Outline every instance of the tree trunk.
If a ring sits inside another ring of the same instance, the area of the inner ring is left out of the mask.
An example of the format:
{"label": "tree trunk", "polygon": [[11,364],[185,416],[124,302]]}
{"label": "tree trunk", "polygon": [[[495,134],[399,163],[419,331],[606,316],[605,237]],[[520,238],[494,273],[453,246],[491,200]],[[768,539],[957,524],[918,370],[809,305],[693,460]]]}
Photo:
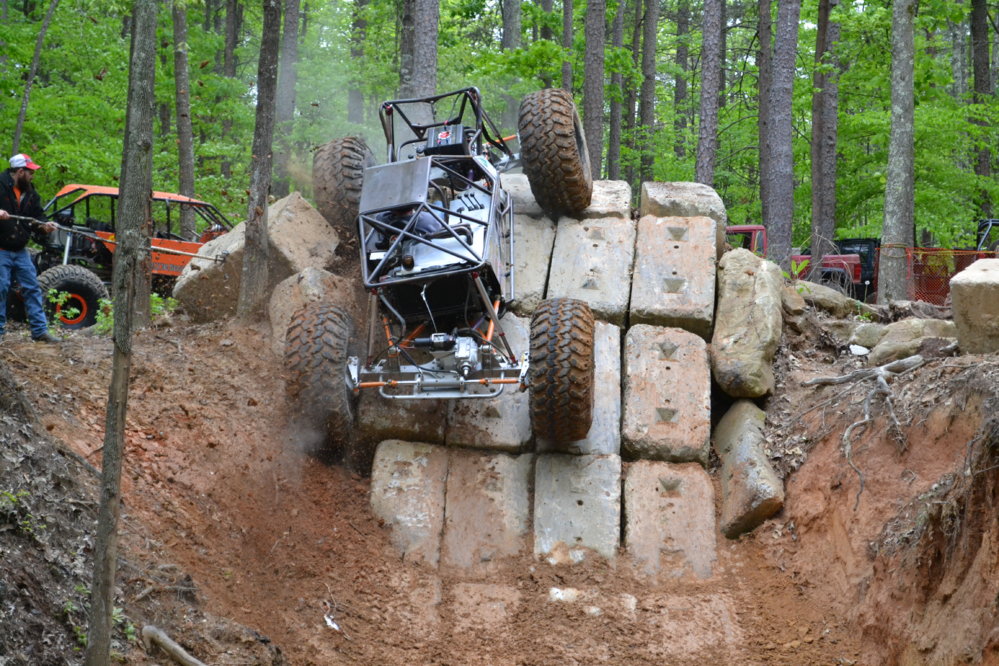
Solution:
{"label": "tree trunk", "polygon": [[[521,0],[501,0],[502,29],[501,44],[501,49],[505,51],[517,49],[521,44],[522,19],[521,14]],[[517,128],[519,108],[519,100],[514,96],[509,94],[504,90],[502,97],[505,101],[505,106],[501,121],[501,128]],[[504,80],[504,88],[509,89],[514,80]]]}
{"label": "tree trunk", "polygon": [[836,162],[838,119],[838,83],[839,67],[834,50],[839,38],[839,24],[830,20],[830,15],[839,0],[819,0],[815,53],[815,69],[813,79],[811,157],[812,190],[811,263],[809,274],[813,282],[818,278],[823,256],[834,252],[836,189]]}
{"label": "tree trunk", "polygon": [[[629,86],[624,101],[624,131],[626,143],[631,150],[632,156],[640,153],[639,140],[639,133],[636,126],[637,120],[636,110],[638,103],[638,92],[634,86]],[[644,22],[644,6],[642,0],[634,0],[633,5],[634,10],[631,39],[631,47],[632,65],[635,70],[639,69],[642,57],[641,44],[641,38]],[[627,162],[625,172],[626,180],[637,190],[638,173],[636,159],[631,159]]]}
{"label": "tree trunk", "polygon": [[[225,37],[222,64],[222,75],[231,78],[236,78],[236,63],[235,52],[242,23],[243,8],[238,0],[226,0]],[[220,170],[224,179],[232,178],[231,167],[231,161],[226,157],[221,161]],[[224,140],[232,133],[232,120],[228,115],[222,119],[222,136]]]}
{"label": "tree trunk", "polygon": [[695,175],[696,181],[710,186],[714,186],[714,175],[718,144],[718,107],[721,81],[722,59],[722,8],[723,0],[704,0],[702,27],[703,34],[701,54],[702,76],[700,103],[700,123],[696,156]]}
{"label": "tree trunk", "polygon": [[908,299],[907,265],[904,247],[912,243],[914,236],[914,17],[915,6],[914,0],[895,0],[893,5],[891,87],[891,123],[886,181],[884,221],[880,259],[878,303]]}
{"label": "tree trunk", "polygon": [[16,154],[20,152],[20,144],[32,88],[39,64],[43,45],[46,34],[59,0],[51,0],[49,7],[37,37],[32,61],[27,76],[21,106],[18,114],[13,137],[11,154]]}
{"label": "tree trunk", "polygon": [[274,180],[272,187],[274,195],[279,198],[287,196],[290,190],[289,165],[292,151],[291,136],[296,97],[298,46],[298,26],[300,11],[300,0],[284,0],[284,12],[283,29],[281,38],[276,98],[275,103],[276,151],[274,159]]}
{"label": "tree trunk", "polygon": [[[174,41],[175,96],[178,151],[178,165],[179,193],[193,198],[195,192],[193,132],[190,99],[190,84],[188,66],[188,47],[186,5],[174,0],[172,10]],[[195,212],[188,205],[181,208],[180,235],[186,240],[193,240],[197,238]]]}
{"label": "tree trunk", "polygon": [[773,55],[772,30],[772,0],[758,0],[758,27],[759,49],[757,57],[758,67],[758,141],[761,213],[761,223],[767,226],[771,214],[770,210],[772,198],[770,191],[771,180],[763,176],[771,171],[772,155],[772,146],[769,140],[769,135],[771,124],[771,110],[769,102],[772,90],[771,80]]}
{"label": "tree trunk", "polygon": [[653,142],[655,117],[656,57],[658,17],[658,0],[646,0],[643,30],[642,57],[642,81],[639,106],[639,124],[641,129],[639,136],[641,154],[640,163],[640,182],[653,181],[654,153]]}
{"label": "tree trunk", "polygon": [[[951,67],[953,83],[951,93],[955,99],[960,100],[967,91],[967,66],[965,54],[966,50],[966,26],[964,21],[956,23],[948,20],[948,28],[951,45]],[[955,4],[963,4],[963,0],[955,0]]]}
{"label": "tree trunk", "polygon": [[281,16],[280,0],[263,0],[263,19],[260,56],[258,62],[256,118],[252,152],[250,195],[247,217],[240,292],[237,307],[237,316],[245,321],[261,316],[268,290],[269,278],[268,264],[269,250],[268,223],[268,199],[272,161],[272,147],[275,118],[275,101]]}
{"label": "tree trunk", "polygon": [[573,28],[573,0],[563,0],[563,20],[562,43],[564,51],[564,57],[562,65],[562,83],[561,87],[572,95],[572,89],[573,77],[571,57],[574,45]]}
{"label": "tree trunk", "polygon": [[145,271],[148,280],[148,261],[142,261],[149,241],[142,224],[149,219],[152,184],[152,160],[157,0],[134,0],[124,150],[122,159],[120,201],[116,223],[117,247],[113,269],[114,299],[113,364],[107,406],[102,461],[101,495],[94,551],[94,570],[90,601],[90,621],[84,658],[86,666],[103,666],[110,663],[112,620],[118,548],[117,526],[120,514],[122,460],[124,448],[134,306],[142,296],[134,289]]}
{"label": "tree trunk", "polygon": [[[350,42],[351,56],[357,67],[364,57],[364,44],[367,34],[367,21],[365,13],[369,0],[356,0],[353,5],[352,14],[352,26]],[[358,74],[351,82],[348,92],[348,122],[359,124],[364,123],[365,107],[361,78]]]}
{"label": "tree trunk", "polygon": [[[620,158],[621,152],[623,109],[623,74],[618,67],[611,73],[611,89],[612,93],[609,112],[609,129],[607,159],[607,177],[611,180],[620,180]],[[612,45],[616,51],[623,46],[623,31],[625,0],[619,0],[617,6],[612,26]]]}
{"label": "tree trunk", "polygon": [[[971,0],[971,37],[974,92],[974,103],[981,105],[987,104],[992,99],[992,85],[989,58],[989,26],[986,0]],[[991,152],[988,146],[982,146],[978,152],[974,173],[985,182],[991,179]],[[991,218],[991,202],[987,191],[983,188],[979,195],[979,217]],[[987,120],[977,120],[975,124],[987,125]]]}
{"label": "tree trunk", "polygon": [[687,114],[686,107],[688,95],[689,49],[690,29],[689,31],[690,13],[689,0],[678,0],[677,4],[676,19],[677,38],[676,61],[677,74],[675,78],[674,97],[674,153],[678,159],[683,159],[686,155],[686,142]]}
{"label": "tree trunk", "polygon": [[433,95],[436,91],[437,51],[437,42],[439,19],[439,0],[403,0],[402,31],[402,39],[400,57],[400,80],[399,97],[404,98],[419,97]]}
{"label": "tree trunk", "polygon": [[793,136],[792,100],[800,0],[779,0],[776,33],[774,43],[769,97],[770,121],[766,137],[770,159],[765,172],[761,163],[761,181],[767,181],[770,199],[764,223],[768,229],[769,240],[768,257],[783,268],[788,270],[790,262],[793,213],[793,194],[794,182],[792,140]]}
{"label": "tree trunk", "polygon": [[586,11],[584,32],[586,45],[584,60],[583,122],[593,177],[598,180],[602,172],[602,167],[604,88],[604,53],[606,27],[605,22],[606,0],[589,0]]}

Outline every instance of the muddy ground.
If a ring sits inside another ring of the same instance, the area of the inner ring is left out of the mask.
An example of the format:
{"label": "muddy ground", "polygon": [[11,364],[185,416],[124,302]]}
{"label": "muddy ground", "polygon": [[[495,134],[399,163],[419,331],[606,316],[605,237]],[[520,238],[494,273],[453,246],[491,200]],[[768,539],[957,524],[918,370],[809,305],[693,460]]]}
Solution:
{"label": "muddy ground", "polygon": [[[124,664],[171,664],[156,647],[147,654],[137,635],[144,625],[156,625],[205,664],[365,664],[734,663],[770,664],[999,663],[999,529],[995,510],[999,486],[999,433],[996,396],[999,362],[995,356],[941,357],[894,381],[894,426],[880,398],[872,403],[873,422],[853,431],[847,458],[842,433],[863,417],[869,384],[806,388],[807,378],[840,375],[861,365],[822,335],[787,332],[778,357],[779,391],[767,404],[772,461],[787,478],[786,509],[752,533],[732,542],[719,536],[715,574],[707,580],[645,577],[623,555],[615,562],[553,567],[525,553],[474,579],[461,570],[433,570],[401,559],[368,504],[369,479],[288,451],[281,360],[273,355],[264,329],[192,324],[177,315],[137,334],[127,430],[116,653]],[[0,664],[74,664],[80,661],[111,354],[111,340],[77,332],[56,347],[33,344],[16,328],[0,344],[0,554]],[[552,600],[569,588],[580,591],[578,601]]]}

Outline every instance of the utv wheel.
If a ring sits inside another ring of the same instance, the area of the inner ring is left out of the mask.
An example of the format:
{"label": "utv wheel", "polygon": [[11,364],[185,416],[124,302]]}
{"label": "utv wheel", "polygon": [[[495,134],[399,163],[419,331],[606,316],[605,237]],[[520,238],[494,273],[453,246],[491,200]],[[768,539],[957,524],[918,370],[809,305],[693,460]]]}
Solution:
{"label": "utv wheel", "polygon": [[331,458],[348,452],[354,425],[354,399],[346,379],[346,368],[352,333],[351,319],[343,309],[331,305],[313,304],[306,306],[294,314],[287,331],[285,347],[285,361],[288,373],[286,391],[290,403],[295,411],[294,434],[305,453],[323,458]]}
{"label": "utv wheel", "polygon": [[[68,264],[51,267],[40,274],[38,280],[47,314],[66,329],[81,329],[95,324],[100,306],[100,299],[109,299],[109,293],[102,281],[95,273],[81,266]],[[52,303],[49,297],[51,289],[69,295],[58,305]]]}
{"label": "utv wheel", "polygon": [[348,243],[356,237],[356,222],[365,168],[374,165],[374,155],[363,139],[356,137],[347,137],[334,140],[320,147],[314,155],[313,172],[314,194],[318,210],[338,233],[342,243]]}
{"label": "utv wheel", "polygon": [[592,421],[594,370],[594,318],[588,305],[582,301],[565,298],[555,298],[543,301],[533,315],[530,328],[531,344],[530,355],[531,359],[530,402],[533,430],[536,437],[555,442],[565,443],[584,439],[589,431]]}
{"label": "utv wheel", "polygon": [[523,170],[527,176],[533,193],[539,205],[553,216],[579,213],[590,205],[593,183],[587,147],[580,120],[570,94],[561,89],[544,89],[528,95],[521,103],[518,122]]}

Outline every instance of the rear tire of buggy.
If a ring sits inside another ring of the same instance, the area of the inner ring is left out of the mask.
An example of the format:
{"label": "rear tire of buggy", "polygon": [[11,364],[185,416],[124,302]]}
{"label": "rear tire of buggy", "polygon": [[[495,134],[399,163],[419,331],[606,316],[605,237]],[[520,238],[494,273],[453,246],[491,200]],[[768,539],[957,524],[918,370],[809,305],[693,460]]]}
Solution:
{"label": "rear tire of buggy", "polygon": [[[101,299],[109,300],[109,293],[105,285],[95,273],[79,265],[66,264],[55,266],[44,271],[38,277],[38,284],[41,289],[43,302],[47,315],[66,329],[75,330],[89,327],[96,323]],[[51,290],[69,295],[62,304],[56,305],[49,300],[48,295]]]}
{"label": "rear tire of buggy", "polygon": [[566,443],[585,439],[592,423],[594,368],[594,318],[588,305],[580,300],[565,298],[552,298],[542,302],[533,315],[530,328],[530,406],[534,436],[555,443]]}
{"label": "rear tire of buggy", "polygon": [[578,214],[590,205],[593,186],[589,155],[580,119],[570,94],[561,89],[544,89],[530,94],[522,101],[519,112],[518,125],[521,148],[521,161],[534,195],[541,208],[556,218],[561,214]]}
{"label": "rear tire of buggy", "polygon": [[341,245],[356,247],[357,217],[365,169],[374,165],[374,155],[363,139],[356,137],[345,137],[328,142],[316,151],[313,160],[313,179],[315,200],[319,211],[338,234]]}
{"label": "rear tire of buggy", "polygon": [[292,427],[292,441],[297,450],[329,462],[338,462],[352,454],[356,400],[347,384],[346,369],[350,348],[353,328],[350,316],[340,307],[322,304],[308,304],[294,314],[287,330],[285,348],[285,364],[287,368],[286,395],[293,410]]}

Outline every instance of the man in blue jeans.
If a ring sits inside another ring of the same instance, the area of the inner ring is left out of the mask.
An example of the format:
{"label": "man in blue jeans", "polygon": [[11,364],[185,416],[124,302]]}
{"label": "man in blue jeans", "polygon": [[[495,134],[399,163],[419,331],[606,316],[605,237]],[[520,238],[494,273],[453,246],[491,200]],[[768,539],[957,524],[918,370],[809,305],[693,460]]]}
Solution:
{"label": "man in blue jeans", "polygon": [[23,220],[12,219],[11,215],[41,219],[44,215],[39,194],[32,185],[34,173],[39,167],[28,155],[21,153],[10,158],[10,168],[0,174],[0,339],[3,335],[6,323],[7,298],[13,276],[19,283],[30,327],[32,339],[37,342],[54,343],[59,341],[48,332],[48,326],[43,307],[43,296],[38,284],[36,271],[26,245],[33,232],[51,233],[57,227],[52,221],[36,224]]}

